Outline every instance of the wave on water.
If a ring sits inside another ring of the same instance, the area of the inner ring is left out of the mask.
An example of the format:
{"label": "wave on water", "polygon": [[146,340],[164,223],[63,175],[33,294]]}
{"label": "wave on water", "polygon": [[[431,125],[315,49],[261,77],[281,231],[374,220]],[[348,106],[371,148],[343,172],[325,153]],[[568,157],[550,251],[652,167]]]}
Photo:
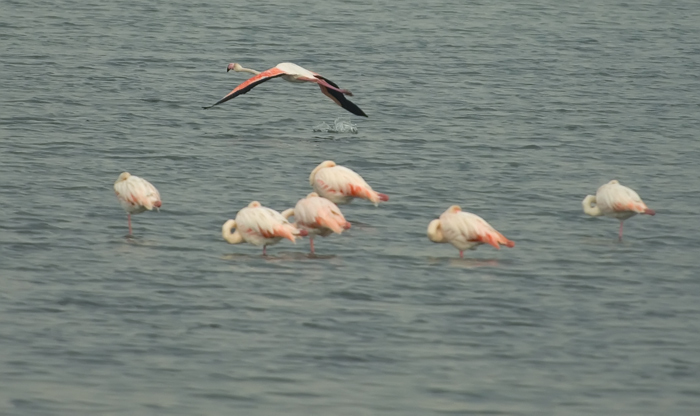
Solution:
{"label": "wave on water", "polygon": [[341,117],[339,117],[334,120],[332,125],[327,124],[329,123],[323,122],[313,127],[314,132],[341,133],[351,133],[356,134],[358,130],[357,126],[348,119]]}

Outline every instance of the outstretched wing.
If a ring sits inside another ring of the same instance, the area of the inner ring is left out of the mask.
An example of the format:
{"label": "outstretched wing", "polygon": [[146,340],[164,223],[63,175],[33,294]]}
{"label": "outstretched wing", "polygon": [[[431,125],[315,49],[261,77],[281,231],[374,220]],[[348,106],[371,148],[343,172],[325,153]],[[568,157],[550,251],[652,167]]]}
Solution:
{"label": "outstretched wing", "polygon": [[[345,98],[344,94],[334,90],[328,88],[324,86],[319,84],[319,86],[322,92],[331,99],[337,104],[348,111],[356,115],[361,116],[368,117],[360,108],[349,100]],[[337,84],[328,79],[317,74],[315,74],[316,77],[322,79],[327,82],[334,87],[339,88]]]}
{"label": "outstretched wing", "polygon": [[248,92],[253,88],[258,85],[273,78],[283,76],[285,73],[281,70],[275,67],[255,75],[239,85],[220,100],[211,106],[203,107],[205,110],[222,103]]}

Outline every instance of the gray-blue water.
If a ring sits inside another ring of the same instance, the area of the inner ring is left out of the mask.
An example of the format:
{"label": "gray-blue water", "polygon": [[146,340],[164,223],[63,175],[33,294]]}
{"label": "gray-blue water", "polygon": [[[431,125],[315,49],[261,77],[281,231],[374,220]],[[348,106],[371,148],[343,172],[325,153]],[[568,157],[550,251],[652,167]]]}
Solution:
{"label": "gray-blue water", "polygon": [[[2,1],[0,11],[0,414],[5,415],[587,415],[696,415],[700,406],[699,160],[700,10],[696,2],[546,1],[511,2],[363,1],[232,2],[228,1]],[[318,258],[307,257],[308,241],[279,243],[263,258],[259,247],[225,244],[220,226],[253,199],[281,211],[309,192],[308,172],[325,158],[353,168],[391,201],[376,208],[362,200],[341,208],[354,227],[342,235],[317,240]],[[262,71],[284,61],[296,62],[351,90],[368,119],[350,115],[321,94],[317,86],[273,80],[214,109],[202,111],[247,77],[224,69],[230,61]],[[431,243],[425,236],[426,224],[454,203],[481,216],[517,243],[514,249],[481,247],[460,260],[456,248]],[[657,215],[628,219],[623,242],[617,242],[617,221],[584,216],[580,200],[613,178],[636,190]],[[133,216],[134,238],[127,238],[126,217],[113,193],[112,184],[123,170],[148,179],[162,192],[163,209]],[[349,115],[358,134],[314,133],[313,126]]]}

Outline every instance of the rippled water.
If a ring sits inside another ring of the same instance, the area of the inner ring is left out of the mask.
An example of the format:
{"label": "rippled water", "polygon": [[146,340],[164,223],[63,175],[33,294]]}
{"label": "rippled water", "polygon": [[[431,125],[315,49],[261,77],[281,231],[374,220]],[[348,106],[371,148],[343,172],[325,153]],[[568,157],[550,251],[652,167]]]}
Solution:
{"label": "rippled water", "polygon": [[[700,404],[700,285],[698,281],[699,125],[700,10],[695,2],[437,2],[185,2],[3,1],[0,16],[0,135],[0,415],[78,415],[147,414],[192,415],[556,414],[695,415]],[[362,200],[342,208],[353,229],[317,242],[318,257],[307,257],[308,243],[280,243],[262,257],[259,247],[227,245],[220,236],[221,224],[254,199],[281,211],[309,192],[308,172],[325,158],[351,167],[392,200],[376,208]],[[318,72],[355,93],[352,99],[370,118],[352,117],[358,134],[314,133],[314,125],[350,115],[311,86],[274,80],[214,109],[203,111],[246,77],[224,70],[230,61],[261,70],[289,60]],[[424,235],[428,222],[454,203],[481,216],[517,243],[514,249],[478,248],[461,260],[452,246],[431,244]],[[623,243],[617,242],[617,221],[584,216],[580,200],[612,178],[635,189],[659,215],[628,220]],[[133,217],[135,238],[127,238],[126,217],[113,194],[112,183],[124,169],[150,180],[162,192],[163,209]]]}

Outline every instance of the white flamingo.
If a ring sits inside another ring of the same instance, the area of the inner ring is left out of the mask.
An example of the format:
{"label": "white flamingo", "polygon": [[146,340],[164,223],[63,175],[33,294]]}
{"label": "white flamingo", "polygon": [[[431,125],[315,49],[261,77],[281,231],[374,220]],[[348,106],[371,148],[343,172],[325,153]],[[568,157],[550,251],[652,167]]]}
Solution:
{"label": "white flamingo", "polygon": [[295,225],[299,228],[308,232],[310,243],[310,250],[313,255],[314,252],[314,244],[313,237],[317,235],[325,237],[333,233],[341,234],[345,230],[349,229],[351,225],[344,217],[338,206],[329,200],[319,196],[316,192],[312,192],[305,198],[300,199],[294,208],[283,211],[282,214],[286,219],[293,215],[295,219]]}
{"label": "white flamingo", "polygon": [[129,235],[132,235],[131,214],[137,214],[154,208],[159,209],[162,204],[159,192],[151,183],[144,179],[133,175],[127,172],[122,172],[114,184],[115,193],[122,207],[127,213],[128,221]]}
{"label": "white flamingo", "polygon": [[[263,206],[257,201],[253,201],[246,207],[240,210],[236,216],[235,220],[230,219],[225,222],[222,227],[222,236],[229,244],[238,244],[247,242],[256,246],[263,246],[263,255],[266,255],[266,246],[276,244],[285,238],[295,243],[296,236],[304,236],[308,233],[304,230],[299,230],[277,211]],[[231,232],[232,228],[236,231]]]}
{"label": "white flamingo", "polygon": [[328,199],[336,204],[346,204],[351,202],[355,198],[360,198],[369,200],[376,206],[382,201],[388,201],[389,197],[385,194],[374,191],[361,176],[352,170],[343,166],[337,165],[332,161],[324,161],[312,170],[309,179],[310,183],[316,193],[323,197]]}
{"label": "white flamingo", "polygon": [[439,218],[430,222],[427,231],[427,235],[430,240],[436,243],[450,243],[460,251],[460,258],[463,258],[463,251],[469,249],[474,249],[478,246],[485,243],[492,245],[495,249],[500,249],[500,245],[504,245],[508,247],[514,247],[515,243],[496,230],[482,218],[474,214],[462,211],[459,206],[453,205],[444,212]]}
{"label": "white flamingo", "polygon": [[625,220],[637,214],[655,215],[655,211],[651,209],[650,210],[635,191],[627,187],[622,185],[617,180],[613,180],[598,188],[596,195],[588,195],[582,202],[584,213],[593,216],[604,216],[614,218],[620,220],[619,239],[622,240],[623,230],[623,224]]}
{"label": "white flamingo", "polygon": [[247,72],[255,75],[239,85],[213,105],[203,108],[207,109],[227,101],[238,96],[246,93],[256,86],[273,78],[280,77],[290,82],[310,82],[318,84],[322,92],[337,104],[348,111],[356,115],[367,117],[367,115],[355,104],[345,98],[345,95],[353,96],[349,90],[339,88],[337,84],[317,73],[313,72],[293,63],[281,63],[274,67],[262,72],[243,67],[236,63],[230,63],[227,68],[227,72],[231,70],[238,72]]}

